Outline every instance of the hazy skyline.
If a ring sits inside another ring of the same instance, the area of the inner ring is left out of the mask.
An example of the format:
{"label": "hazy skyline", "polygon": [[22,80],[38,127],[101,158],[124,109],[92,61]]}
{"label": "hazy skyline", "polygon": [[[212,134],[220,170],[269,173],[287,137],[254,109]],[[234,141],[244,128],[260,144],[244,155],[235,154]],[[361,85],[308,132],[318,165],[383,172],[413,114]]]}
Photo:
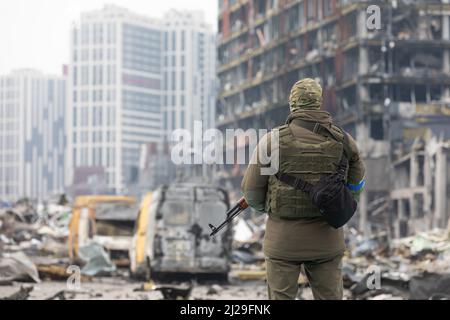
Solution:
{"label": "hazy skyline", "polygon": [[166,0],[162,1],[150,0],[43,0],[16,0],[14,1],[0,1],[0,37],[2,41],[0,55],[0,74],[6,74],[13,70],[26,68],[30,68],[53,74],[61,74],[63,64],[67,64],[69,60],[69,36],[72,23],[78,20],[82,12],[89,11],[102,8],[106,4],[112,4],[124,7],[136,13],[158,18],[162,17],[165,12],[171,9],[203,10],[206,20],[216,31],[217,27],[218,4],[216,0]]}

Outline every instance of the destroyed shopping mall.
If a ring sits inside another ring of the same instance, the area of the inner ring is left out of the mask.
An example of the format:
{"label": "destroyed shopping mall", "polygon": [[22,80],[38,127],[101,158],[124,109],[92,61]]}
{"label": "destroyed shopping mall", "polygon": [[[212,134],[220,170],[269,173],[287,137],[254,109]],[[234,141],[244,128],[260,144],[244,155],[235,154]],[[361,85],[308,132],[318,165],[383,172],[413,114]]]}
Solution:
{"label": "destroyed shopping mall", "polygon": [[[298,79],[309,77],[320,79],[324,92],[324,109],[330,112],[342,127],[356,138],[367,167],[366,191],[362,194],[358,221],[353,222],[366,236],[388,229],[390,237],[404,237],[432,228],[446,228],[450,215],[450,4],[440,0],[394,1],[317,1],[221,0],[219,27],[218,70],[220,85],[217,110],[218,126],[223,131],[229,128],[272,128],[284,123],[287,117],[289,90]],[[245,166],[223,166],[219,172],[220,179],[234,188],[239,187]],[[367,30],[367,7],[378,4],[382,12],[380,29]],[[238,140],[238,147],[245,148],[245,138]]]}

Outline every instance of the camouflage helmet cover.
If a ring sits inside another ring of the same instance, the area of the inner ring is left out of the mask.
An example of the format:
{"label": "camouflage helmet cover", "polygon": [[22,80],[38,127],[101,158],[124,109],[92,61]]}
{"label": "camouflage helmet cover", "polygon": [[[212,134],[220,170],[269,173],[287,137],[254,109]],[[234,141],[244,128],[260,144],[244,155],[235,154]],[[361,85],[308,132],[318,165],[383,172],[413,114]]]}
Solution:
{"label": "camouflage helmet cover", "polygon": [[314,80],[310,78],[306,78],[299,81],[293,86],[289,100],[289,102],[291,113],[300,109],[320,109],[322,105],[322,88],[319,83]]}

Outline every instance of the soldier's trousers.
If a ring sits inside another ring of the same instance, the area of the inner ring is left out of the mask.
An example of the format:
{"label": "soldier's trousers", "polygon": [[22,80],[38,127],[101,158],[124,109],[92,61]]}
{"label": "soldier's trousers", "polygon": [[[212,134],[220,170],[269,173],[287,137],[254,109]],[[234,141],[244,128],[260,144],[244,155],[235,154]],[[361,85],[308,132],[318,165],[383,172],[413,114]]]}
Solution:
{"label": "soldier's trousers", "polygon": [[303,266],[314,296],[315,300],[342,300],[343,296],[342,259],[342,255],[328,259],[309,261],[288,261],[266,258],[266,266],[269,300],[294,300],[298,292],[298,281],[300,274],[302,264]]}

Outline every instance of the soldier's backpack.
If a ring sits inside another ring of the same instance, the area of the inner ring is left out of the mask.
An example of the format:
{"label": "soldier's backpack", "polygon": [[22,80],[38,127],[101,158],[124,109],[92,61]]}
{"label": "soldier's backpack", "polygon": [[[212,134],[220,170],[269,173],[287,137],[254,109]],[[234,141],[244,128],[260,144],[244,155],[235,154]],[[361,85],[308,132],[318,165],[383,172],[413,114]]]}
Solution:
{"label": "soldier's backpack", "polygon": [[[308,195],[313,205],[317,207],[320,213],[325,218],[326,222],[337,230],[347,224],[354,215],[357,208],[357,203],[349,189],[345,186],[348,166],[348,160],[349,156],[348,152],[349,140],[347,134],[341,129],[344,135],[344,147],[339,165],[338,166],[336,172],[322,176],[318,182],[313,184],[299,177],[279,172],[275,177],[280,181],[288,185],[296,190],[302,191]],[[315,133],[329,137],[339,142],[340,139],[330,130],[326,127],[318,123],[303,121],[296,121],[296,124]]]}

